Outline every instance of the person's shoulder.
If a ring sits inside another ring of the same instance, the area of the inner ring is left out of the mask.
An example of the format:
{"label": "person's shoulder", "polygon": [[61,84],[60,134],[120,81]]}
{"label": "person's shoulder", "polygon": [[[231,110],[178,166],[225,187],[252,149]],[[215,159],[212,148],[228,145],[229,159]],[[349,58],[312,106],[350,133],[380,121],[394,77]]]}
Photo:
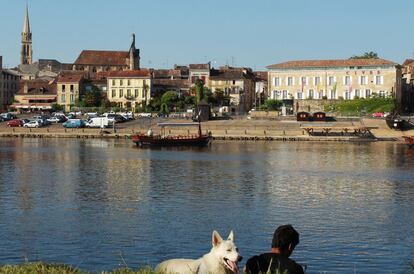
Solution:
{"label": "person's shoulder", "polygon": [[295,272],[294,273],[300,274],[304,273],[304,269],[303,269],[302,265],[299,264],[295,261],[291,259],[289,259],[291,263],[294,267],[295,268]]}

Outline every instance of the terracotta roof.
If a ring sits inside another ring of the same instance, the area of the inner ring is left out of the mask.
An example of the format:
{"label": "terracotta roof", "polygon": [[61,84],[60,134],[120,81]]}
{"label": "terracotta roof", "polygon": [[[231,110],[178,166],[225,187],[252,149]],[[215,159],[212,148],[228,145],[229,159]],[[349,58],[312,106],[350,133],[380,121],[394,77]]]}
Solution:
{"label": "terracotta roof", "polygon": [[190,64],[189,67],[190,71],[192,69],[201,69],[206,70],[210,69],[210,64],[208,63],[206,64]]}
{"label": "terracotta roof", "polygon": [[402,65],[404,66],[413,65],[414,61],[414,59],[406,59]]}
{"label": "terracotta roof", "polygon": [[234,70],[226,70],[222,71],[216,71],[216,74],[210,76],[210,80],[237,80],[244,79],[246,78],[244,73],[242,72],[244,71]]}
{"label": "terracotta roof", "polygon": [[[18,92],[17,91],[17,95],[54,95],[57,93],[56,88],[56,84],[53,82],[51,82],[43,80],[37,80],[39,79],[35,80],[24,80],[20,82],[20,88]],[[26,84],[27,86],[27,93],[24,92],[25,88]]]}
{"label": "terracotta roof", "polygon": [[74,64],[77,65],[92,65],[107,66],[105,65],[112,66],[123,66],[128,65],[129,53],[128,51],[109,51],[87,50],[83,50],[77,59]]}
{"label": "terracotta roof", "polygon": [[335,67],[347,67],[370,66],[385,66],[383,65],[391,66],[395,66],[399,64],[386,60],[382,59],[344,59],[342,60],[312,60],[290,61],[286,62],[267,66],[268,69],[286,69],[309,68],[314,68]]}
{"label": "terracotta roof", "polygon": [[152,82],[154,87],[158,87],[167,88],[174,87],[182,89],[188,89],[189,87],[189,83],[187,79],[154,79]]}
{"label": "terracotta roof", "polygon": [[147,69],[142,69],[140,70],[134,70],[116,71],[111,71],[109,72],[107,77],[109,78],[122,77],[130,78],[135,77],[151,77],[151,71]]}
{"label": "terracotta roof", "polygon": [[153,71],[153,77],[156,78],[164,78],[177,77],[177,78],[181,77],[181,70],[177,69],[157,69]]}
{"label": "terracotta roof", "polygon": [[70,82],[77,83],[84,79],[84,73],[82,72],[64,72],[66,73],[61,73],[58,77],[57,81],[59,82],[72,83]]}

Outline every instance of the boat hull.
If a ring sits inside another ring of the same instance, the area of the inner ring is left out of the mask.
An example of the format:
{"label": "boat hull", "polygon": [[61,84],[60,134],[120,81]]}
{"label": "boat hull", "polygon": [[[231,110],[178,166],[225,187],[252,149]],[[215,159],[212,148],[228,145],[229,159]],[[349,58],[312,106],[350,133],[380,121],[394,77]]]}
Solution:
{"label": "boat hull", "polygon": [[132,140],[137,146],[141,147],[148,146],[160,147],[183,146],[197,146],[199,147],[206,146],[210,143],[211,137],[207,135],[203,136],[193,137],[166,137],[154,136],[138,135],[132,136]]}

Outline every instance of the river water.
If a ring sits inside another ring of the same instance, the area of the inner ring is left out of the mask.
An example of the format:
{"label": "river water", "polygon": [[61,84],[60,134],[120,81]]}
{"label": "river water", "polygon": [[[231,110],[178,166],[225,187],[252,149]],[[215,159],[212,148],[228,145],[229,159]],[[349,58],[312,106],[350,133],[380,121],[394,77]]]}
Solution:
{"label": "river water", "polygon": [[127,140],[27,139],[0,139],[0,264],[13,264],[31,261],[62,262],[90,271],[108,270],[125,265],[134,268],[146,265],[154,266],[163,259],[181,257],[196,258],[209,251],[211,244],[211,233],[216,228],[224,237],[233,228],[236,242],[244,258],[242,266],[249,256],[269,250],[273,231],[278,225],[290,223],[300,232],[300,242],[291,257],[308,268],[308,273],[398,273],[403,271],[414,258],[414,153],[401,144],[375,143],[245,142],[214,142],[211,147],[199,149],[138,149]]}

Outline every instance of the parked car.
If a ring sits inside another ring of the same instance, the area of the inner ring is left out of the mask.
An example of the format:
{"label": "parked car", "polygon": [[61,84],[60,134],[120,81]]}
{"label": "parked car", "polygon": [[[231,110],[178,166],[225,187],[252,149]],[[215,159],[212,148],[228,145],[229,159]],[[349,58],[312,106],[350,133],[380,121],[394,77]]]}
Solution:
{"label": "parked car", "polygon": [[138,113],[137,116],[141,118],[148,118],[152,117],[152,114],[150,113]]}
{"label": "parked car", "polygon": [[85,124],[83,120],[79,119],[71,119],[67,120],[67,121],[63,123],[63,127],[68,128],[81,128],[85,126]]}
{"label": "parked car", "polygon": [[38,128],[43,126],[40,120],[33,120],[29,121],[30,122],[24,124],[23,126],[27,128]]}
{"label": "parked car", "polygon": [[47,119],[48,122],[53,123],[62,123],[66,121],[67,119],[63,116],[53,116],[55,117],[51,117]]}
{"label": "parked car", "polygon": [[10,113],[1,113],[0,116],[1,117],[3,121],[9,121],[17,118],[16,117],[16,116]]}
{"label": "parked car", "polygon": [[385,117],[384,113],[382,112],[375,112],[377,113],[373,113],[372,116],[375,118],[381,118]]}
{"label": "parked car", "polygon": [[22,120],[18,119],[13,119],[15,120],[11,120],[7,122],[7,126],[10,127],[21,127],[25,124],[24,123]]}
{"label": "parked car", "polygon": [[90,119],[85,123],[86,127],[93,128],[105,128],[111,126],[112,126],[112,124],[107,117],[94,117]]}

